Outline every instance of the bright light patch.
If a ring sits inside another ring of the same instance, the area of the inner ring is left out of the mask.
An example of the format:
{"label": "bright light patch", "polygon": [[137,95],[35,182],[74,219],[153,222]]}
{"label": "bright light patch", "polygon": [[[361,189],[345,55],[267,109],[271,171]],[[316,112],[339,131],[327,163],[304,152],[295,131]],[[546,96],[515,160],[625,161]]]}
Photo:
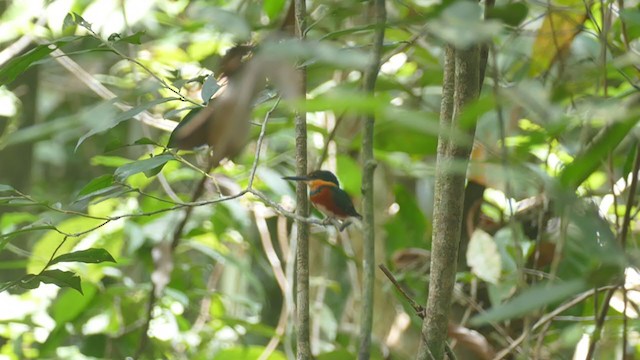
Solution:
{"label": "bright light patch", "polygon": [[110,321],[110,314],[100,314],[91,318],[83,325],[82,329],[82,333],[85,335],[97,334],[102,333],[106,331]]}
{"label": "bright light patch", "polygon": [[589,345],[590,339],[588,334],[583,334],[581,338],[577,344],[575,350],[572,360],[581,360],[586,359],[588,352]]}
{"label": "bright light patch", "polygon": [[395,106],[399,106],[403,105],[404,101],[401,97],[394,97],[390,102],[391,104]]}
{"label": "bright light patch", "polygon": [[400,208],[399,204],[394,202],[394,203],[389,206],[388,210],[388,214],[390,215],[394,215],[398,213],[400,209]]}
{"label": "bright light patch", "polygon": [[170,309],[172,313],[176,315],[180,315],[184,313],[184,307],[181,303],[177,302],[173,302],[170,306]]}
{"label": "bright light patch", "polygon": [[404,312],[399,312],[396,316],[390,330],[386,340],[386,344],[391,347],[397,345],[403,333],[407,328],[410,324],[410,319],[409,315]]}
{"label": "bright light patch", "polygon": [[400,53],[393,56],[386,62],[381,66],[381,72],[387,74],[394,74],[406,63],[407,59],[407,55],[404,53]]}
{"label": "bright light patch", "polygon": [[[640,315],[635,309],[640,305],[640,274],[636,269],[630,268],[625,268],[625,289],[627,289],[627,293],[626,295],[628,303],[625,310],[624,295],[621,290],[617,290],[612,297],[609,304],[610,306],[620,313],[625,313],[630,318],[638,318]],[[635,304],[635,306],[630,304],[629,303]]]}
{"label": "bright light patch", "polygon": [[169,317],[165,315],[158,317],[151,320],[149,327],[149,336],[158,339],[162,341],[167,341],[178,338],[180,334],[178,327],[174,319],[169,319]]}

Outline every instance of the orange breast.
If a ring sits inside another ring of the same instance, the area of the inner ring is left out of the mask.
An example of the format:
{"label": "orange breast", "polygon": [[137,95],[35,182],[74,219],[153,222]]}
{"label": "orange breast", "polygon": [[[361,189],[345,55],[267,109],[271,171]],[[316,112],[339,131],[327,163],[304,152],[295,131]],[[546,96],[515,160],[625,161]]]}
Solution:
{"label": "orange breast", "polygon": [[333,190],[332,192],[332,187],[326,185],[322,185],[317,188],[313,190],[310,196],[310,200],[317,209],[327,216],[342,219],[349,217],[349,214],[338,206],[335,200]]}

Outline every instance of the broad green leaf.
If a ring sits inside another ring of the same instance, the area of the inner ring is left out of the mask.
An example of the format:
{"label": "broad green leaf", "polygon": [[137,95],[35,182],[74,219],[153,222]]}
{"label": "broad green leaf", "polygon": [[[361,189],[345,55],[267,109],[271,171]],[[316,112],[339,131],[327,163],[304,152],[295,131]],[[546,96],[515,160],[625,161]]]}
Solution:
{"label": "broad green leaf", "polygon": [[15,78],[25,72],[31,65],[47,56],[52,52],[70,42],[83,38],[83,36],[73,36],[60,39],[49,44],[38,45],[36,47],[24,54],[16,57],[9,61],[0,68],[0,84],[5,85],[10,83],[15,80]]}
{"label": "broad green leaf", "polygon": [[96,134],[101,133],[112,128],[116,126],[122,122],[128,120],[145,111],[155,106],[169,101],[178,100],[178,98],[159,98],[132,108],[120,114],[110,121],[97,123],[94,128],[80,138],[77,143],[75,149],[77,152],[78,147],[88,138]]}
{"label": "broad green leaf", "polygon": [[95,178],[86,185],[81,189],[78,195],[80,196],[89,194],[99,190],[103,189],[112,185],[114,180],[113,176],[110,174],[106,174]]}
{"label": "broad green leaf", "polygon": [[507,25],[515,27],[522,23],[526,17],[528,13],[528,8],[526,4],[519,2],[511,3],[500,6],[497,6],[487,9],[488,14],[487,15],[487,19],[496,19],[501,21]]}
{"label": "broad green leaf", "polygon": [[98,248],[93,248],[85,250],[77,251],[61,255],[55,258],[51,261],[50,265],[63,262],[74,262],[91,263],[112,262],[116,262],[110,254],[106,250]]}
{"label": "broad green leaf", "polygon": [[131,160],[123,157],[117,156],[98,155],[91,158],[91,165],[96,166],[116,167],[120,167],[124,165],[132,162]]}
{"label": "broad green leaf", "polygon": [[472,272],[481,279],[490,283],[497,284],[501,274],[502,268],[501,258],[496,243],[491,235],[477,228],[473,233],[469,241],[466,256],[467,263],[470,267]]}
{"label": "broad green leaf", "polygon": [[592,140],[586,150],[565,167],[560,176],[560,180],[563,185],[573,188],[578,186],[583,182],[600,166],[601,162],[612,150],[616,148],[631,131],[636,124],[640,119],[636,114],[620,121],[616,121],[602,129],[600,133]]}
{"label": "broad green leaf", "polygon": [[263,10],[268,17],[272,20],[277,19],[278,17],[281,13],[285,4],[285,0],[264,0],[263,3]]}
{"label": "broad green leaf", "polygon": [[80,277],[73,272],[58,270],[47,270],[36,276],[38,280],[44,283],[50,284],[54,284],[62,288],[68,287],[76,290],[80,293],[83,294]]}
{"label": "broad green leaf", "polygon": [[96,286],[90,283],[85,283],[83,287],[84,294],[68,290],[62,291],[60,295],[55,300],[50,309],[51,315],[58,325],[65,324],[78,318],[94,301],[97,290]]}
{"label": "broad green leaf", "polygon": [[541,307],[553,304],[564,300],[574,295],[587,290],[591,287],[584,279],[576,279],[566,282],[557,282],[551,285],[547,282],[538,284],[527,289],[507,303],[493,307],[486,312],[478,315],[471,319],[470,324],[474,326],[482,325],[491,322],[498,322],[522,316]]}
{"label": "broad green leaf", "polygon": [[220,86],[217,81],[214,75],[210,74],[206,79],[202,87],[201,94],[202,99],[204,103],[208,103],[212,97],[220,88]]}
{"label": "broad green leaf", "polygon": [[122,166],[117,169],[114,174],[115,178],[119,181],[123,181],[132,175],[151,170],[163,165],[167,162],[173,159],[174,156],[167,154],[155,156],[150,158],[129,163]]}

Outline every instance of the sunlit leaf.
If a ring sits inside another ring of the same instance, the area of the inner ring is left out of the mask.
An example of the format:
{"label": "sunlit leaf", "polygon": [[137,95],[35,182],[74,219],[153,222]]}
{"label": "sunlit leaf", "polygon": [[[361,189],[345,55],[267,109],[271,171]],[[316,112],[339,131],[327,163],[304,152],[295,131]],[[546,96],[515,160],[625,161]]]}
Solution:
{"label": "sunlit leaf", "polygon": [[285,2],[285,0],[264,0],[263,3],[263,10],[268,17],[273,20],[277,18],[281,13],[283,9]]}
{"label": "sunlit leaf", "polygon": [[469,241],[466,256],[467,263],[470,267],[472,272],[481,279],[491,283],[496,284],[500,278],[502,267],[501,257],[496,244],[492,236],[477,228],[473,233]]}
{"label": "sunlit leaf", "polygon": [[547,12],[542,26],[538,31],[533,47],[531,58],[530,76],[537,76],[551,67],[554,62],[562,61],[565,56],[573,40],[582,29],[582,25],[587,18],[583,2],[575,0],[569,0],[571,9],[565,9],[555,8]]}
{"label": "sunlit leaf", "polygon": [[77,251],[61,255],[55,258],[51,261],[50,265],[63,262],[74,262],[91,263],[112,262],[116,262],[110,254],[106,250],[98,248],[92,248],[90,249]]}
{"label": "sunlit leaf", "polygon": [[73,291],[65,290],[55,300],[51,307],[51,315],[57,324],[65,324],[77,318],[90,306],[95,299],[95,297],[97,290],[96,286],[90,283],[85,283],[83,287],[83,294]]}

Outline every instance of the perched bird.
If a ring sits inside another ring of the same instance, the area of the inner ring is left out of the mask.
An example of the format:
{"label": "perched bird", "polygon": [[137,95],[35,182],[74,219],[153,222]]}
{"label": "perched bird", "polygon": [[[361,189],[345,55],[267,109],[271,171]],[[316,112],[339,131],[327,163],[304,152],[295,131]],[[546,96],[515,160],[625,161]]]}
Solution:
{"label": "perched bird", "polygon": [[322,213],[330,219],[347,220],[354,217],[362,220],[362,216],[356,211],[352,202],[348,194],[339,187],[339,182],[335,175],[329,171],[321,170],[316,170],[305,176],[290,176],[282,178],[287,180],[302,181],[308,184],[310,188],[310,199],[313,205]]}

